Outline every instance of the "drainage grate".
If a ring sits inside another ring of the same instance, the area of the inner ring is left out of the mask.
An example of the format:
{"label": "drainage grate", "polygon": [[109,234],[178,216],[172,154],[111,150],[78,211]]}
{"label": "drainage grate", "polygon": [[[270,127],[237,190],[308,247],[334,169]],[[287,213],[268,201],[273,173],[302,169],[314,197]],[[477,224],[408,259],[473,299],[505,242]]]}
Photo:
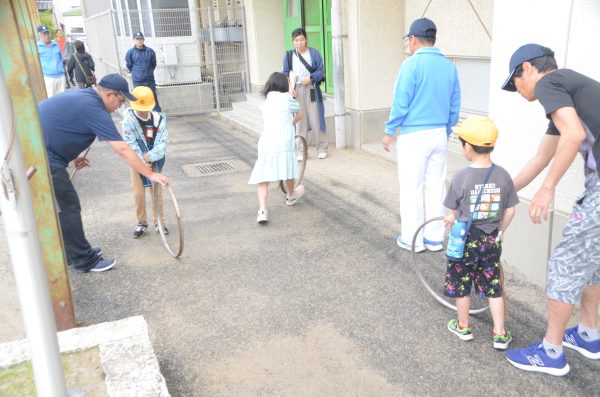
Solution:
{"label": "drainage grate", "polygon": [[250,169],[245,163],[237,159],[223,159],[221,160],[217,160],[183,165],[182,168],[185,173],[190,177],[208,176],[233,173]]}
{"label": "drainage grate", "polygon": [[226,162],[218,162],[220,163],[207,164],[195,165],[196,169],[198,169],[200,173],[205,174],[215,173],[220,172],[218,173],[224,172],[235,171],[235,167],[230,164]]}

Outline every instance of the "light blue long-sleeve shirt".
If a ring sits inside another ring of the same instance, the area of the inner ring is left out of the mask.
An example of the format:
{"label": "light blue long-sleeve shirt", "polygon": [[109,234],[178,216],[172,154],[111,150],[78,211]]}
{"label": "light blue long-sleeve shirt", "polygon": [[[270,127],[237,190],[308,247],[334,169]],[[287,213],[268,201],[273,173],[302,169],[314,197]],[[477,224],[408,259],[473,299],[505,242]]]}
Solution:
{"label": "light blue long-sleeve shirt", "polygon": [[64,72],[63,59],[60,47],[53,39],[48,47],[43,41],[39,40],[37,46],[43,75],[49,77],[56,78],[64,76]]}
{"label": "light blue long-sleeve shirt", "polygon": [[385,134],[394,135],[397,129],[400,128],[400,134],[404,134],[422,130],[445,127],[449,136],[453,125],[457,124],[460,107],[460,89],[457,71],[454,65],[440,53],[439,49],[432,47],[421,47],[410,57],[403,62],[397,78],[394,90],[392,107],[390,112],[389,121],[385,123]]}

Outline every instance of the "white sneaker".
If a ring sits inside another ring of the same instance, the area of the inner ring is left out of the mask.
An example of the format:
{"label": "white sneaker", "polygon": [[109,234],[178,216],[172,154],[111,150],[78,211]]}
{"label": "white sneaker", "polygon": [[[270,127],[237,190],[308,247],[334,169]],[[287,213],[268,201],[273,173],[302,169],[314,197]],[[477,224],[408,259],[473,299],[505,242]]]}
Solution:
{"label": "white sneaker", "polygon": [[294,192],[292,195],[287,194],[289,195],[286,197],[286,205],[291,206],[295,204],[304,194],[305,193],[305,189],[303,185],[297,185],[299,186],[295,187]]}
{"label": "white sneaker", "polygon": [[328,156],[328,154],[323,152],[324,153],[319,153],[318,155],[318,159],[326,159]]}
{"label": "white sneaker", "polygon": [[302,162],[304,160],[303,155],[297,155],[297,160],[298,162]]}
{"label": "white sneaker", "polygon": [[267,215],[268,215],[268,211],[266,210],[259,210],[257,216],[257,223],[262,224],[268,222]]}

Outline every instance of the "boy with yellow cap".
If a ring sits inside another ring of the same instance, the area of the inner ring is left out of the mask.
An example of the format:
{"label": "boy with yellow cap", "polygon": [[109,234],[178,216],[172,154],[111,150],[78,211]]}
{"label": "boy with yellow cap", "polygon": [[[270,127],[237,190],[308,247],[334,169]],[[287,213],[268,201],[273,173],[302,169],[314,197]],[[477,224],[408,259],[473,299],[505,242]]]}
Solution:
{"label": "boy with yellow cap", "polygon": [[[138,86],[131,92],[138,100],[130,102],[130,108],[126,110],[122,124],[124,141],[132,148],[149,169],[154,169],[158,173],[164,166],[168,134],[166,126],[166,118],[164,114],[152,110],[155,106],[155,99],[151,88],[144,86]],[[136,213],[137,225],[133,233],[133,238],[139,238],[143,236],[148,226],[147,219],[145,188],[152,186],[149,180],[131,168],[131,179]],[[163,220],[163,210],[162,189],[159,184],[154,184],[158,192],[158,209],[159,215]],[[155,229],[159,231],[155,212],[153,212]],[[168,233],[166,226],[163,232]]]}
{"label": "boy with yellow cap", "polygon": [[470,166],[455,173],[444,204],[451,212],[445,219],[447,226],[463,221],[466,225],[466,242],[462,258],[451,257],[448,250],[448,262],[444,290],[444,295],[456,298],[456,303],[458,318],[450,320],[447,329],[465,341],[474,339],[469,324],[469,313],[471,284],[475,285],[476,291],[480,296],[488,298],[493,322],[493,348],[506,350],[512,339],[511,334],[504,328],[504,305],[500,273],[501,238],[514,216],[515,206],[519,201],[511,177],[506,170],[491,161],[490,154],[494,148],[498,134],[496,126],[490,118],[478,116],[471,116],[452,129],[460,139],[464,156],[471,162]]}

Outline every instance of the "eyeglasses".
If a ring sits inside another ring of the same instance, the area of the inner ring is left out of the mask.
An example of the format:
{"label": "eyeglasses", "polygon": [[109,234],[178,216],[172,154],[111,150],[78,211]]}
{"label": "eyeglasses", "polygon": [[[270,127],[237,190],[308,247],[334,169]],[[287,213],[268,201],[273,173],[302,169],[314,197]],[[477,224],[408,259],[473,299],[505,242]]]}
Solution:
{"label": "eyeglasses", "polygon": [[124,104],[126,101],[127,100],[125,96],[120,93],[116,91],[112,91],[111,93],[116,96],[119,100],[120,101],[120,105]]}

